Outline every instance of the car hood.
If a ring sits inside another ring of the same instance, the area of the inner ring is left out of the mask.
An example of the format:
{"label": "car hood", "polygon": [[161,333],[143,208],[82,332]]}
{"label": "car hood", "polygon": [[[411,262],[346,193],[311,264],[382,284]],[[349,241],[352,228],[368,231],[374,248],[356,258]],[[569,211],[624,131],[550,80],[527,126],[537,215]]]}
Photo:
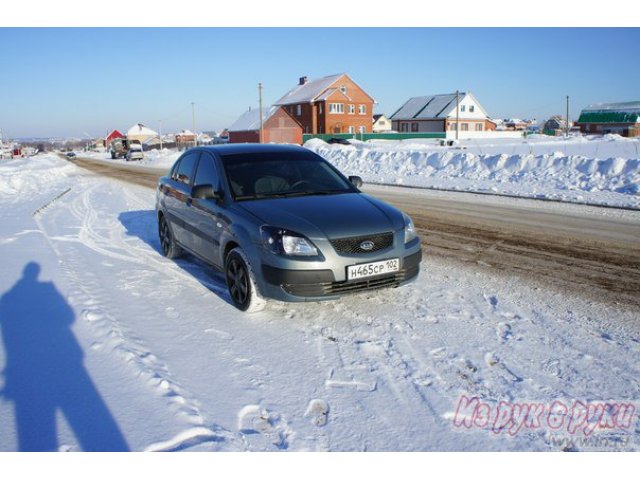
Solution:
{"label": "car hood", "polygon": [[296,197],[244,201],[237,204],[268,225],[284,228],[304,235],[311,239],[335,238],[364,235],[398,230],[404,227],[404,221],[400,211],[377,199],[361,193],[350,193],[346,194]]}

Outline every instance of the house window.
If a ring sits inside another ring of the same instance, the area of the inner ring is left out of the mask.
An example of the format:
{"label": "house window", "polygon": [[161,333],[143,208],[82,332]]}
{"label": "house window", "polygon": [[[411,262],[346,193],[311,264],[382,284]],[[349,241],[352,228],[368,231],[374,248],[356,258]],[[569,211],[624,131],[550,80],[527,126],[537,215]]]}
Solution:
{"label": "house window", "polygon": [[366,114],[366,105],[362,105],[362,104],[358,106],[359,115],[360,114],[362,115]]}
{"label": "house window", "polygon": [[355,105],[351,104],[349,104],[349,112],[347,113],[352,114],[356,113],[355,112]]}
{"label": "house window", "polygon": [[461,105],[460,107],[460,111],[462,112],[466,112],[465,111],[466,106],[465,105]]}
{"label": "house window", "polygon": [[400,124],[401,130],[401,132],[408,132],[408,123],[402,123]]}
{"label": "house window", "polygon": [[350,134],[354,134],[355,132],[355,127],[351,126],[349,126],[348,129],[348,133]]}
{"label": "house window", "polygon": [[334,114],[340,114],[344,113],[344,104],[340,103],[330,103],[329,106],[329,113]]}
{"label": "house window", "polygon": [[342,85],[340,88],[341,93],[346,95],[347,91],[347,89],[345,85]]}
{"label": "house window", "polygon": [[457,130],[457,124],[454,122],[453,122],[449,124],[449,129],[452,130]]}
{"label": "house window", "polygon": [[461,123],[461,131],[468,131],[468,123]]}
{"label": "house window", "polygon": [[475,107],[476,106],[472,105],[470,106],[469,107],[469,112],[473,112],[475,111]]}
{"label": "house window", "polygon": [[418,132],[418,123],[416,122],[412,123],[411,124],[411,132]]}
{"label": "house window", "polygon": [[324,104],[320,103],[319,102],[318,107],[319,114],[322,114],[323,112],[323,105]]}
{"label": "house window", "polygon": [[301,116],[302,112],[302,105],[296,105],[296,114],[297,116]]}
{"label": "house window", "polygon": [[364,134],[366,132],[365,127],[366,126],[360,126],[359,128],[359,132],[360,134]]}
{"label": "house window", "polygon": [[479,123],[476,123],[475,126],[475,130],[478,131],[482,131],[483,129],[483,124]]}

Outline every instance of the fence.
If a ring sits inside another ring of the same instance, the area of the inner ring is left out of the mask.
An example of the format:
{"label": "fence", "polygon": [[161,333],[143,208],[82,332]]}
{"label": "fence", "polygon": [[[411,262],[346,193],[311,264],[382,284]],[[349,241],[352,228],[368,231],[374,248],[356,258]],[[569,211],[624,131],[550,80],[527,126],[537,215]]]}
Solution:
{"label": "fence", "polygon": [[325,141],[332,138],[355,139],[364,141],[371,140],[395,140],[418,139],[442,139],[446,138],[446,133],[436,133],[375,133],[353,134],[346,133],[336,134],[303,134],[303,143],[313,138],[317,138]]}

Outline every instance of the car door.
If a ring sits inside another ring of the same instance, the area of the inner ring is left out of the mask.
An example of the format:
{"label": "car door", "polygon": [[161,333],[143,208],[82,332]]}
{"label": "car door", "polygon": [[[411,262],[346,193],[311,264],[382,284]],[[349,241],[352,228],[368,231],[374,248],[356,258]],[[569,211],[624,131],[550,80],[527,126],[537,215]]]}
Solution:
{"label": "car door", "polygon": [[[189,221],[193,228],[194,252],[212,264],[217,264],[219,252],[222,227],[219,217],[221,207],[218,200],[212,199],[204,199],[192,198],[189,214]],[[193,181],[193,187],[205,185],[211,185],[215,191],[220,192],[220,179],[214,159],[208,152],[202,152]]]}
{"label": "car door", "polygon": [[167,212],[167,217],[171,225],[172,231],[176,239],[180,244],[188,249],[193,250],[193,236],[190,231],[189,218],[188,220],[191,201],[191,187],[195,170],[200,153],[199,151],[192,151],[183,155],[177,167],[173,173],[165,191],[165,205]]}

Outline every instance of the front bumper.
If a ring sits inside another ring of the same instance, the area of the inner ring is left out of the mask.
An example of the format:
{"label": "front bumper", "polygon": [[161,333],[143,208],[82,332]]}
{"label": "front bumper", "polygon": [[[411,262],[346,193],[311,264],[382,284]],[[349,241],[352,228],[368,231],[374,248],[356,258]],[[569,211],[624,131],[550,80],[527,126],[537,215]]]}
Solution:
{"label": "front bumper", "polygon": [[333,299],[345,294],[388,287],[397,287],[415,280],[419,273],[419,267],[422,257],[422,251],[418,243],[417,250],[401,258],[401,267],[399,271],[389,274],[371,277],[357,280],[347,281],[341,271],[342,278],[337,279],[334,270],[328,269],[311,270],[307,269],[288,269],[262,264],[261,269],[265,285],[263,289],[266,296],[286,301],[312,301]]}

